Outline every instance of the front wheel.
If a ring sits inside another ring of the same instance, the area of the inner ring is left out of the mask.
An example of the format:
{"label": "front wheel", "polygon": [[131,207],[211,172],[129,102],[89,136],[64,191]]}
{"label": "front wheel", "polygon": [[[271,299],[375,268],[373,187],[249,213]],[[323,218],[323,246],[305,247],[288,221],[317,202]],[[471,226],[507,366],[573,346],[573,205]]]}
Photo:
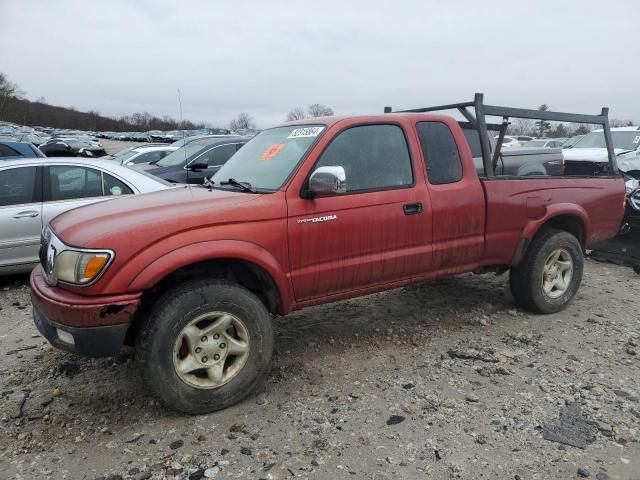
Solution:
{"label": "front wheel", "polygon": [[583,266],[584,260],[581,246],[576,237],[565,231],[550,229],[537,235],[533,240],[521,264],[511,269],[510,276],[510,289],[517,302],[526,309],[541,313],[551,313],[560,311],[567,307],[579,289],[583,273]]}
{"label": "front wheel", "polygon": [[204,280],[189,282],[164,293],[148,313],[138,333],[136,343],[136,356],[141,365],[145,379],[154,394],[167,406],[182,412],[194,414],[206,413],[221,409],[238,402],[251,392],[267,371],[273,348],[273,334],[270,316],[262,302],[252,293],[243,287],[224,280]]}

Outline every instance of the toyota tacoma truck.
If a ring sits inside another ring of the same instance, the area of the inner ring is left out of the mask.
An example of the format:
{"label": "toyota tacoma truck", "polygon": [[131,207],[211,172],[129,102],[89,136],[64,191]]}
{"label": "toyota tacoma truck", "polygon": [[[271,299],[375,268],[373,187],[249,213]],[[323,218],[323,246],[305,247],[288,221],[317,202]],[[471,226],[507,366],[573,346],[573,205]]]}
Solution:
{"label": "toyota tacoma truck", "polygon": [[[182,187],[78,208],[58,216],[44,229],[39,264],[30,275],[34,320],[41,333],[57,348],[88,356],[113,356],[125,345],[134,345],[136,359],[152,392],[169,407],[188,413],[202,413],[224,408],[247,396],[267,371],[273,348],[272,318],[295,310],[465,272],[509,272],[510,291],[522,308],[541,313],[562,311],[576,295],[583,275],[583,252],[593,242],[615,236],[624,215],[625,187],[612,155],[610,175],[594,177],[496,175],[500,141],[493,154],[487,139],[487,116],[555,119],[608,126],[607,115],[563,114],[485,105],[479,93],[472,102],[376,115],[306,119],[264,130],[237,152],[205,185]],[[471,126],[478,130],[485,170],[478,175],[463,129]],[[463,111],[466,122],[434,112],[448,108]]]}

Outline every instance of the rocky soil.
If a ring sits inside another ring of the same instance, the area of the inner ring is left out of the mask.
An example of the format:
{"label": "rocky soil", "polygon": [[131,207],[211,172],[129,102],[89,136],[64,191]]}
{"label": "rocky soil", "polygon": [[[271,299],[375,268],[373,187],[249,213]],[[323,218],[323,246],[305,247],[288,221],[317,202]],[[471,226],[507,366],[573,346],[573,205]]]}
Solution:
{"label": "rocky soil", "polygon": [[183,416],[165,409],[146,393],[130,354],[114,359],[89,360],[54,350],[38,335],[32,321],[26,278],[0,278],[0,479],[190,479],[213,478],[266,479],[310,478],[397,479],[429,478],[498,479],[640,479],[640,277],[628,268],[587,261],[583,286],[573,304],[565,312],[546,316],[532,315],[516,307],[508,291],[505,277],[467,275],[306,310],[276,320],[276,351],[270,373],[255,396],[222,412],[201,416]]}

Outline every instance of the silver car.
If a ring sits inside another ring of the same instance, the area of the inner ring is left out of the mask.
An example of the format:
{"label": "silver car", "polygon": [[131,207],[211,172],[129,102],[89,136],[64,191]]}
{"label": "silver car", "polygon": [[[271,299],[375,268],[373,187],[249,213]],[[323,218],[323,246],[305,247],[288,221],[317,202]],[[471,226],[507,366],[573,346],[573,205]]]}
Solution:
{"label": "silver car", "polygon": [[77,158],[67,159],[59,158],[33,158],[29,159],[0,161],[0,275],[30,271],[38,262],[38,251],[42,229],[53,217],[73,208],[126,195],[151,192],[176,186],[152,176],[112,162]]}

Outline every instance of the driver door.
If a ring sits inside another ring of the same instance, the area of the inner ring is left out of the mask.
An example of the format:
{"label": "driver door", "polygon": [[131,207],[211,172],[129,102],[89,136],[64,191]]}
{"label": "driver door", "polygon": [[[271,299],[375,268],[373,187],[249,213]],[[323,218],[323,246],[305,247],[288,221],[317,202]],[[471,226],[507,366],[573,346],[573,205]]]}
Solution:
{"label": "driver door", "polygon": [[347,193],[315,199],[301,198],[298,191],[287,191],[289,250],[291,276],[296,299],[300,301],[359,289],[412,276],[428,270],[431,262],[431,215],[429,207],[429,193],[418,169],[414,168],[413,160],[402,127],[394,124],[356,125],[339,132],[321,154],[311,171],[323,166],[341,166],[346,174]]}

